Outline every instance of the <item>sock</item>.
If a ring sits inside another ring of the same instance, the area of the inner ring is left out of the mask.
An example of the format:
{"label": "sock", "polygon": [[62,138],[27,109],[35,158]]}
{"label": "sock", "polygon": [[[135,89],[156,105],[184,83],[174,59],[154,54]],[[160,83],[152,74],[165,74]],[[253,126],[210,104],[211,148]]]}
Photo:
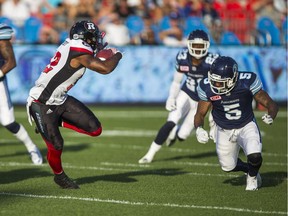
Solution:
{"label": "sock", "polygon": [[20,126],[19,131],[15,134],[13,135],[19,140],[23,142],[28,152],[35,151],[36,146],[35,145],[28,134],[24,127],[20,124]]}
{"label": "sock", "polygon": [[59,174],[63,173],[62,162],[61,160],[62,150],[56,150],[52,144],[45,140],[48,149],[47,156],[47,160],[50,166],[53,171],[54,174]]}
{"label": "sock", "polygon": [[160,150],[162,146],[157,144],[153,141],[148,151],[145,156],[145,157],[153,159],[154,155]]}

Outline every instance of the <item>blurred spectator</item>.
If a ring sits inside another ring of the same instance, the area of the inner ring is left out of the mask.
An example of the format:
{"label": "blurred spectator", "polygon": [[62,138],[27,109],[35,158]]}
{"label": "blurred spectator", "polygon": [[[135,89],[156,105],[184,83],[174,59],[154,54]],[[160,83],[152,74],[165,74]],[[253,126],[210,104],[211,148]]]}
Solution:
{"label": "blurred spectator", "polygon": [[102,0],[101,5],[98,11],[97,15],[94,20],[97,25],[102,25],[102,23],[107,23],[111,21],[114,17],[115,9],[115,4],[113,0]]}
{"label": "blurred spectator", "polygon": [[184,43],[182,42],[183,36],[183,30],[181,27],[181,21],[179,15],[176,13],[172,13],[169,15],[169,19],[170,27],[169,29],[161,30],[160,29],[159,36],[160,40],[162,41],[164,45],[173,46],[180,46]]}
{"label": "blurred spectator", "polygon": [[117,13],[113,13],[112,15],[111,13],[110,21],[101,23],[100,29],[105,31],[106,33],[105,40],[107,41],[109,45],[122,46],[130,44],[130,40],[129,31],[128,27],[124,24],[122,20]]}
{"label": "blurred spectator", "polygon": [[39,39],[38,43],[41,44],[58,44],[59,42],[59,35],[57,31],[51,27],[50,26],[44,25],[41,29],[39,33]]}
{"label": "blurred spectator", "polygon": [[266,16],[273,20],[273,21],[278,28],[281,29],[282,27],[282,23],[284,19],[287,15],[287,2],[286,0],[286,4],[284,0],[257,0],[252,6],[253,10],[254,9],[256,18],[256,22],[262,17]]}
{"label": "blurred spectator", "polygon": [[31,16],[35,16],[39,18],[42,18],[44,14],[53,12],[54,7],[52,5],[51,6],[47,0],[21,0],[29,7],[30,13]]}
{"label": "blurred spectator", "polygon": [[210,31],[211,35],[216,42],[219,42],[223,31],[223,28],[221,19],[218,13],[214,7],[214,0],[205,0],[203,1],[202,14],[202,18],[204,23],[208,28]]}
{"label": "blurred spectator", "polygon": [[118,4],[117,2],[115,8],[115,12],[117,12],[120,18],[124,19],[128,17],[129,15],[133,15],[134,14],[134,10],[133,7],[129,6],[128,2],[127,1],[129,0],[119,0]]}
{"label": "blurred spectator", "polygon": [[187,1],[184,8],[184,12],[186,17],[191,16],[196,16],[201,17],[201,7],[202,9],[201,1],[197,0],[191,0]]}
{"label": "blurred spectator", "polygon": [[135,45],[157,45],[158,43],[156,39],[156,34],[153,28],[152,28],[154,24],[153,25],[153,20],[148,16],[147,16],[143,18],[144,24],[144,28],[142,32],[138,35],[135,37],[131,39],[131,43]]}
{"label": "blurred spectator", "polygon": [[65,3],[58,3],[58,4],[55,9],[53,19],[53,26],[58,33],[64,32],[69,30],[72,24],[69,20],[68,17],[67,6],[66,8]]}
{"label": "blurred spectator", "polygon": [[23,0],[5,0],[7,1],[3,2],[1,9],[1,13],[3,17],[4,16],[12,20],[13,24],[14,24],[19,27],[22,27],[24,24],[25,20],[29,18],[30,16],[30,11],[28,7]]}
{"label": "blurred spectator", "polygon": [[71,13],[70,16],[73,17],[73,21],[75,22],[83,20],[92,20],[96,15],[94,6],[95,2],[95,0],[78,0],[78,4],[75,5],[71,5],[70,12]]}

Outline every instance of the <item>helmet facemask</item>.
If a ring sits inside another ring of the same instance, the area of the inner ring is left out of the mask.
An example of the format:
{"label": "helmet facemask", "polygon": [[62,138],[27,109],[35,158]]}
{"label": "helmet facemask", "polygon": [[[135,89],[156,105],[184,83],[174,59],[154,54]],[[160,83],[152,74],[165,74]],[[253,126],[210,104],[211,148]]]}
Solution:
{"label": "helmet facemask", "polygon": [[210,42],[202,39],[203,38],[196,38],[192,40],[188,40],[187,43],[188,48],[190,55],[191,55],[197,59],[199,59],[205,56],[208,52],[208,50],[210,46]]}
{"label": "helmet facemask", "polygon": [[211,73],[211,71],[209,71],[208,74],[208,80],[210,84],[211,89],[213,93],[220,95],[229,93],[235,86],[237,80],[238,74],[237,72],[233,72],[233,77],[230,77],[222,78],[220,75]]}

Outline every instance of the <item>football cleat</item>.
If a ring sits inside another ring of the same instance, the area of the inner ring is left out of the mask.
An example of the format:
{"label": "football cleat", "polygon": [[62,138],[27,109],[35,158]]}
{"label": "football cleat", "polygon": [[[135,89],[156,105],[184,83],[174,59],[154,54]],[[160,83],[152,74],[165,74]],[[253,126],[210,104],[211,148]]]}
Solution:
{"label": "football cleat", "polygon": [[246,190],[249,191],[253,191],[257,190],[261,187],[262,183],[262,179],[259,173],[256,174],[258,175],[251,177],[248,173],[247,176],[246,182],[247,180],[246,186]]}
{"label": "football cleat", "polygon": [[63,172],[60,174],[58,174],[54,176],[54,182],[60,186],[61,188],[66,189],[79,189],[80,187],[72,180]]}
{"label": "football cleat", "polygon": [[174,127],[170,133],[166,141],[166,146],[170,147],[175,144],[177,137],[177,125],[175,126]]}
{"label": "football cleat", "polygon": [[146,155],[137,162],[140,164],[151,163],[153,159],[154,158],[148,158]]}
{"label": "football cleat", "polygon": [[34,150],[29,152],[31,160],[32,160],[33,164],[37,165],[41,165],[43,163],[43,159],[41,154],[38,148],[36,146]]}

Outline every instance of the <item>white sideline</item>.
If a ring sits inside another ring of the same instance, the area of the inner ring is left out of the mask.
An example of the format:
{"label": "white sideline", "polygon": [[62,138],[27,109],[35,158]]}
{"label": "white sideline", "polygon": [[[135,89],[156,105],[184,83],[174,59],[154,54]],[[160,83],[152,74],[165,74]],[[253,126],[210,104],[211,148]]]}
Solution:
{"label": "white sideline", "polygon": [[14,196],[30,198],[48,199],[71,200],[85,201],[94,202],[111,203],[115,204],[130,205],[135,206],[139,205],[144,206],[158,206],[165,207],[186,208],[199,209],[220,210],[224,210],[238,212],[247,212],[251,213],[268,214],[275,214],[282,215],[287,214],[287,212],[275,211],[268,211],[258,210],[239,208],[230,207],[222,206],[211,206],[189,205],[185,205],[170,203],[164,203],[142,202],[129,201],[121,200],[107,199],[91,198],[83,197],[61,196],[52,196],[42,195],[28,194],[14,193],[4,192],[0,192],[1,197],[2,196]]}

